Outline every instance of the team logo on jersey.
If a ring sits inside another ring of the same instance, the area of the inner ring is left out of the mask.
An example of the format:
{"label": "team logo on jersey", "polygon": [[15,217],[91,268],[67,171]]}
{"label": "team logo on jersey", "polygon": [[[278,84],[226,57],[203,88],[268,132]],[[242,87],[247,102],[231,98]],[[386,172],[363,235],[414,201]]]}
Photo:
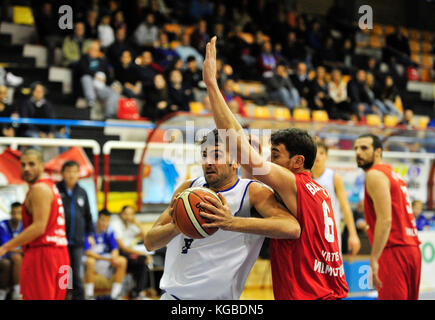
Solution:
{"label": "team logo on jersey", "polygon": [[191,245],[193,241],[193,239],[188,238],[184,238],[185,245],[182,247],[182,251],[181,253],[183,254],[187,254],[189,249],[190,249]]}

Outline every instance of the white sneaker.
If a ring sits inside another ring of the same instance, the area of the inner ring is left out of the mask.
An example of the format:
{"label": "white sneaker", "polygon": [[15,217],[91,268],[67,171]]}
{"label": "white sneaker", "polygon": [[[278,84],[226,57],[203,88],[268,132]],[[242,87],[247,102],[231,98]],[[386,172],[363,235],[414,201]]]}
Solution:
{"label": "white sneaker", "polygon": [[11,86],[16,87],[22,84],[23,82],[23,78],[18,76],[13,75],[12,73],[8,72],[6,75],[6,82]]}

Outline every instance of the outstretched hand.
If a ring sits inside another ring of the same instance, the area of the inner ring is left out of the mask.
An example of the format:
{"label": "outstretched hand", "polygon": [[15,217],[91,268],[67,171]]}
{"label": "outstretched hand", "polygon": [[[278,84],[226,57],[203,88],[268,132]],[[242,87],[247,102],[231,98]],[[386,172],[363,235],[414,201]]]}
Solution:
{"label": "outstretched hand", "polygon": [[217,37],[215,36],[207,43],[206,48],[206,56],[203,65],[203,80],[207,87],[214,84],[217,84],[216,77],[216,43]]}

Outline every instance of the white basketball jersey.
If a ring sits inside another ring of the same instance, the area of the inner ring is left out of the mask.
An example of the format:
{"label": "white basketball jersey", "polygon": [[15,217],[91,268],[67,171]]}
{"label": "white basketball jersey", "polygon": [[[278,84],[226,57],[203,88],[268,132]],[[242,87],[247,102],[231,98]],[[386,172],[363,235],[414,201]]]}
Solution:
{"label": "white basketball jersey", "polygon": [[[168,243],[165,259],[164,272],[160,282],[160,288],[173,298],[178,299],[215,300],[234,300],[239,299],[251,269],[257,259],[265,236],[244,233],[225,231],[220,229],[209,237],[201,239],[191,239],[181,233]],[[219,192],[225,197],[233,215],[250,218],[251,214],[248,187],[254,181],[246,179],[239,179],[233,187]],[[192,182],[191,187],[200,187],[207,186],[205,178],[201,177]]]}
{"label": "white basketball jersey", "polygon": [[[342,219],[342,215],[337,197],[335,192],[334,179],[334,171],[329,168],[325,168],[321,176],[314,180],[323,187],[327,190],[331,198],[331,202],[333,207],[335,221],[338,230],[340,230],[340,224]],[[339,238],[340,247],[341,249],[341,237],[339,232],[338,234]]]}

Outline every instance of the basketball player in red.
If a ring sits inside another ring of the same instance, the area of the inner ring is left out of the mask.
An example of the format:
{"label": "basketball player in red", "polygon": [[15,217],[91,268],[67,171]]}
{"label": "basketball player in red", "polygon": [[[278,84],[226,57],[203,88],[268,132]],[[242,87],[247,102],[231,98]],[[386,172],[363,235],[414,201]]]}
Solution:
{"label": "basketball player in red", "polygon": [[[305,131],[297,129],[280,130],[272,134],[271,162],[267,161],[251,146],[240,125],[235,117],[228,107],[218,87],[216,76],[216,36],[206,45],[206,57],[203,68],[203,77],[206,84],[216,126],[220,129],[226,129],[228,134],[237,141],[237,159],[246,170],[256,178],[274,189],[289,210],[298,220],[301,226],[301,234],[299,239],[292,240],[286,239],[271,239],[271,246],[270,250],[273,287],[275,299],[283,300],[294,299],[310,300],[315,299],[340,299],[346,297],[348,290],[342,263],[331,200],[327,191],[312,179],[310,170],[316,158],[316,145],[313,138]],[[223,210],[217,205],[216,215]]]}
{"label": "basketball player in red", "polygon": [[366,221],[369,227],[368,234],[372,247],[370,259],[373,285],[378,289],[378,296],[380,300],[418,300],[421,269],[421,252],[419,246],[420,242],[418,238],[416,224],[408,194],[406,184],[400,176],[389,165],[382,163],[382,143],[377,136],[370,134],[363,134],[356,140],[354,146],[357,165],[366,172],[364,207]]}
{"label": "basketball player in red", "polygon": [[42,155],[38,150],[28,149],[21,156],[20,160],[22,172],[22,178],[29,184],[29,190],[24,201],[22,218],[23,222],[23,232],[0,248],[0,256],[19,246],[23,246],[24,256],[21,268],[20,283],[23,300],[64,300],[68,283],[70,261],[68,251],[63,207],[61,198],[53,181],[42,177],[44,165]]}

